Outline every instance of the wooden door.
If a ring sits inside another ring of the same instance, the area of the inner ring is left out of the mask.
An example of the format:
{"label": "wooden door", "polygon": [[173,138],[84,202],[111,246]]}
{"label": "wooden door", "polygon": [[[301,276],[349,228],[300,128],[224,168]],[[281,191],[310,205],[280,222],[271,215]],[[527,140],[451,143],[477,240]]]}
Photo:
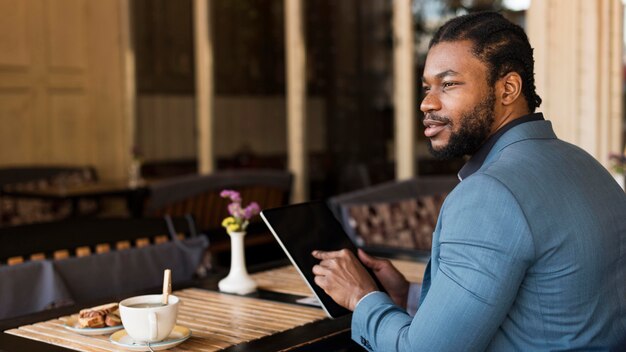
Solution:
{"label": "wooden door", "polygon": [[119,178],[124,176],[130,150],[129,115],[124,108],[125,86],[123,22],[123,0],[0,0],[0,166],[57,164],[72,165],[94,165],[104,178]]}

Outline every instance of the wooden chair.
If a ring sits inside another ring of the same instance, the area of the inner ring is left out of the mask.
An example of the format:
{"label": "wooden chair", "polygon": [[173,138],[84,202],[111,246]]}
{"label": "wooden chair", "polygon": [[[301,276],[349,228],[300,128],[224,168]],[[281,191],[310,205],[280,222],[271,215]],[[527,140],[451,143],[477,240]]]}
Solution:
{"label": "wooden chair", "polygon": [[[147,214],[154,216],[181,216],[185,214],[192,214],[200,230],[208,234],[211,240],[210,251],[214,257],[213,263],[219,265],[227,265],[228,251],[230,247],[230,243],[225,231],[221,226],[222,220],[229,215],[227,210],[228,200],[220,197],[220,192],[225,189],[240,191],[244,206],[255,200],[262,209],[277,207],[288,204],[291,191],[293,177],[290,172],[275,170],[251,170],[220,171],[207,175],[191,175],[170,179],[150,185],[149,196],[145,209]],[[269,245],[278,250],[267,252],[268,256],[275,252],[282,254],[268,230],[259,217],[255,217],[251,222],[247,230],[246,247]],[[258,261],[265,261],[260,256],[263,252],[254,250],[255,254],[259,257]],[[249,256],[252,262],[257,260],[253,256]]]}
{"label": "wooden chair", "polygon": [[432,239],[432,233],[435,227],[439,211],[447,195],[459,182],[457,177],[423,177],[401,181],[389,182],[332,197],[328,201],[329,206],[346,231],[356,244],[370,252],[385,256],[398,256],[423,257],[429,255]]}

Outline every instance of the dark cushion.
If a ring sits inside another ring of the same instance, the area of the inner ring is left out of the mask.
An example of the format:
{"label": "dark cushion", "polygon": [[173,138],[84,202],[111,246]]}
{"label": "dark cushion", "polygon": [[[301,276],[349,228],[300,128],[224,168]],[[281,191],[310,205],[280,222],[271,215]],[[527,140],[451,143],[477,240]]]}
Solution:
{"label": "dark cushion", "polygon": [[9,266],[0,266],[0,303],[0,319],[4,319],[37,312],[46,309],[72,303],[73,302],[67,289],[63,281],[55,270],[52,261],[35,261]]}
{"label": "dark cushion", "polygon": [[197,236],[180,241],[176,240],[161,244],[110,252],[82,257],[76,257],[55,261],[55,267],[60,276],[64,280],[72,298],[77,302],[86,302],[100,298],[113,297],[124,297],[146,289],[157,288],[162,284],[164,269],[172,269],[172,283],[178,283],[191,280],[200,263],[205,250],[208,246],[208,239],[204,236]]}

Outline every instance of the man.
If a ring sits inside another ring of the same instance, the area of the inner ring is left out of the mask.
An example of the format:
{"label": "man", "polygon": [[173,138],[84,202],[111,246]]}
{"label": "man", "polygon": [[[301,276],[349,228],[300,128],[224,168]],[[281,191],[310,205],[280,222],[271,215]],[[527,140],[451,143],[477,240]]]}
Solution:
{"label": "man", "polygon": [[431,259],[426,269],[418,310],[413,318],[404,309],[410,288],[408,282],[389,262],[358,253],[363,263],[372,269],[388,293],[380,292],[361,264],[347,251],[312,253],[321,262],[313,268],[316,283],[340,304],[353,311],[352,338],[371,351],[481,351],[626,350],[626,196],[605,169],[584,151],[556,138],[550,123],[539,113],[533,113],[542,101],[535,92],[532,49],[523,30],[496,13],[477,13],[453,19],[440,28],[431,41],[423,78],[425,97],[420,105],[432,154],[442,158],[472,155],[459,174],[461,182],[448,196],[441,210],[433,238]]}

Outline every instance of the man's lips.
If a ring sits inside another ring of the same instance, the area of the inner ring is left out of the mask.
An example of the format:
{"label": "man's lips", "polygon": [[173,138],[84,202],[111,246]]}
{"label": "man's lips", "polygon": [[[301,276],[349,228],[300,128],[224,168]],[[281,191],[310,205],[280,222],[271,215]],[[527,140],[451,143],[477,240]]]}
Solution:
{"label": "man's lips", "polygon": [[422,122],[426,128],[424,133],[426,137],[432,137],[436,135],[444,129],[447,125],[447,123],[442,121],[434,120],[430,119],[426,119]]}

